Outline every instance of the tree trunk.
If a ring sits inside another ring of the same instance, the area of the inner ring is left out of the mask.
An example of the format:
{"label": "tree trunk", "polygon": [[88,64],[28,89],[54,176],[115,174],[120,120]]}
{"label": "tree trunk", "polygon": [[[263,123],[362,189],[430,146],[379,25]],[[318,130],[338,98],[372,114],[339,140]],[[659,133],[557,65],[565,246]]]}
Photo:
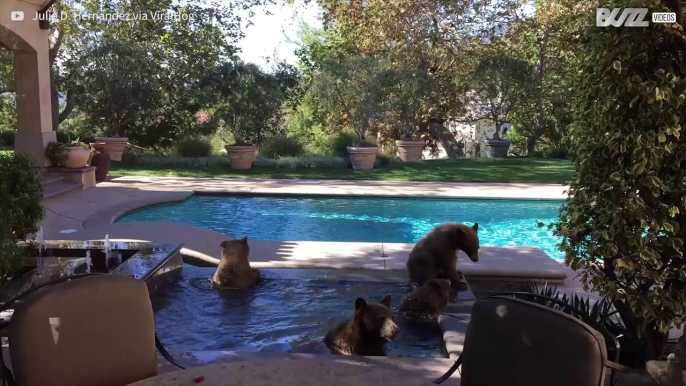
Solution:
{"label": "tree trunk", "polygon": [[533,131],[527,140],[527,155],[531,156],[534,152],[536,143],[544,131],[543,114],[544,83],[546,59],[548,42],[550,37],[550,33],[548,29],[546,29],[543,36],[539,41],[539,54],[535,89],[536,87],[535,98],[536,102],[534,116],[534,124]]}
{"label": "tree trunk", "polygon": [[443,124],[437,123],[431,123],[428,127],[428,131],[432,136],[440,141],[449,158],[454,159],[459,158],[462,152],[459,148],[458,143],[454,136]]}
{"label": "tree trunk", "polygon": [[66,105],[63,111],[59,113],[58,120],[58,124],[62,122],[67,119],[75,107],[75,101],[74,103],[73,93],[68,93],[66,97]]}
{"label": "tree trunk", "polygon": [[59,117],[59,98],[54,76],[54,71],[51,65],[50,76],[51,95],[52,119],[52,130],[57,131],[60,122]]}

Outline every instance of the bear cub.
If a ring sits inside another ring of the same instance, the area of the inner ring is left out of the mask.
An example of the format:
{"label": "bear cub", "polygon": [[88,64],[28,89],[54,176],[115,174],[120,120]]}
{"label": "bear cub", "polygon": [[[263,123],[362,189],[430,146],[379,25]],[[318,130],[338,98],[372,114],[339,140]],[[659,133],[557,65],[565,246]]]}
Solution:
{"label": "bear cub", "polygon": [[227,240],[222,242],[223,253],[216,271],[212,279],[214,286],[221,289],[247,289],[258,283],[260,279],[260,271],[251,267],[248,258],[250,251],[248,244],[248,238],[245,237],[239,240]]}
{"label": "bear cub", "polygon": [[407,318],[418,321],[426,321],[431,320],[437,316],[449,303],[451,286],[450,280],[444,279],[430,279],[424,285],[420,286],[413,282],[414,289],[410,294],[403,298],[400,308],[400,310]]}
{"label": "bear cub", "polygon": [[460,250],[464,251],[472,261],[477,262],[479,246],[478,229],[478,222],[471,227],[463,224],[446,224],[438,226],[427,234],[414,246],[408,258],[407,265],[410,281],[422,284],[434,278],[450,279],[453,288],[463,291],[468,289],[467,283],[461,281],[463,275],[457,268],[458,254]]}
{"label": "bear cub", "polygon": [[325,336],[325,343],[333,355],[385,356],[384,344],[397,338],[399,334],[399,328],[395,321],[391,307],[391,296],[387,295],[381,302],[369,304],[362,298],[357,298],[355,304],[355,311],[351,320],[341,323]]}

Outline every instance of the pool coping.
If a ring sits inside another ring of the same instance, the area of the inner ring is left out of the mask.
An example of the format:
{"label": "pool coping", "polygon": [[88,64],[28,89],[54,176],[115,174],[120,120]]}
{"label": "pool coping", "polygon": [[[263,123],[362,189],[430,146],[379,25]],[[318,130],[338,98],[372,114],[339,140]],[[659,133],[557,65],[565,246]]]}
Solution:
{"label": "pool coping", "polygon": [[[218,244],[232,237],[205,229],[177,223],[157,222],[138,222],[116,223],[118,219],[127,214],[148,207],[182,202],[195,195],[219,194],[282,197],[302,196],[321,197],[353,197],[467,199],[548,200],[563,201],[565,186],[552,184],[503,184],[349,181],[285,180],[227,179],[165,177],[121,177],[99,184],[98,188],[79,192],[72,198],[46,200],[49,214],[82,218],[81,229],[75,229],[74,233],[54,235],[66,227],[61,220],[51,222],[57,223],[48,227],[49,238],[88,239],[102,239],[106,234],[121,239],[163,242],[172,240],[184,243],[182,254],[187,263],[204,266],[216,266],[221,252]],[[405,270],[405,260],[413,244],[379,243],[330,243],[282,241],[276,242],[249,240],[252,249],[251,260],[257,268],[325,268],[342,269]],[[512,249],[483,246],[481,252],[490,252],[494,256],[499,254],[501,263],[497,263],[475,265],[461,255],[460,266],[465,273],[486,277],[564,281],[568,272],[558,261],[550,258],[537,247],[523,247]],[[355,255],[370,258],[366,261],[345,258]],[[519,262],[519,256],[528,256],[531,263]],[[528,267],[535,267],[536,261],[544,263],[531,273]],[[507,254],[518,257],[517,264]],[[262,257],[253,258],[261,249]]]}

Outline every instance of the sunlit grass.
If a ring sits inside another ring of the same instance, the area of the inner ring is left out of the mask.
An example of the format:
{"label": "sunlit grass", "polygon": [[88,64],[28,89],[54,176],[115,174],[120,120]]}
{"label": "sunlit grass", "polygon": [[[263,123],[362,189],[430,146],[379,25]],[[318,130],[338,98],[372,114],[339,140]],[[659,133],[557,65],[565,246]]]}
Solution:
{"label": "sunlit grass", "polygon": [[158,176],[252,178],[295,179],[331,179],[356,180],[436,181],[475,182],[499,182],[562,183],[570,181],[573,167],[570,161],[562,160],[523,158],[490,159],[433,160],[414,163],[395,163],[369,171],[356,171],[347,168],[335,169],[285,169],[255,168],[243,171],[233,170],[226,166],[191,166],[187,165],[171,166],[158,166],[134,164],[112,163],[110,174],[114,176]]}

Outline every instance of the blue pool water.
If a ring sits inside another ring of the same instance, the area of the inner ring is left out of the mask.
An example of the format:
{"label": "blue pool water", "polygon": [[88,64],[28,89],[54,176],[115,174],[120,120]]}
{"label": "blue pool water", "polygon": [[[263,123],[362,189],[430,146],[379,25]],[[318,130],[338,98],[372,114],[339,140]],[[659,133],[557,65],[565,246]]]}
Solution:
{"label": "blue pool water", "polygon": [[558,250],[559,240],[545,227],[538,227],[538,222],[549,223],[557,219],[562,201],[480,200],[455,199],[451,200],[394,198],[275,197],[271,196],[210,196],[196,195],[185,201],[175,204],[152,207],[128,214],[118,221],[165,221],[178,222],[209,229],[237,238],[247,236],[254,240],[293,241],[321,241],[415,243],[435,226],[449,222],[472,224],[478,222],[481,245],[504,246],[539,246],[552,258],[563,259],[565,255]]}
{"label": "blue pool water", "polygon": [[363,198],[292,197],[256,196],[212,196],[196,195],[183,202],[148,208],[126,215],[119,222],[144,221],[161,221],[178,222],[209,229],[237,238],[246,236],[254,240],[289,241],[389,242],[414,243],[434,227],[442,223],[453,222],[471,224],[478,222],[481,245],[500,246],[539,246],[552,258],[563,259],[564,255],[558,250],[559,240],[545,227],[538,227],[538,222],[549,223],[556,220],[563,201],[480,200],[449,199]]}
{"label": "blue pool water", "polygon": [[168,349],[178,351],[217,351],[299,353],[326,354],[328,350],[324,343],[324,336],[339,323],[350,319],[354,312],[355,299],[360,296],[371,302],[377,302],[391,294],[391,305],[401,332],[397,340],[386,344],[387,355],[394,357],[414,357],[445,358],[441,330],[436,322],[417,324],[407,320],[397,312],[401,299],[411,290],[406,283],[314,279],[307,273],[295,279],[282,278],[279,274],[269,270],[262,270],[263,279],[257,286],[247,290],[239,291],[212,289],[209,280],[216,269],[196,267],[185,265],[179,276],[162,291],[155,291],[151,296],[155,314],[155,326],[157,334]]}

